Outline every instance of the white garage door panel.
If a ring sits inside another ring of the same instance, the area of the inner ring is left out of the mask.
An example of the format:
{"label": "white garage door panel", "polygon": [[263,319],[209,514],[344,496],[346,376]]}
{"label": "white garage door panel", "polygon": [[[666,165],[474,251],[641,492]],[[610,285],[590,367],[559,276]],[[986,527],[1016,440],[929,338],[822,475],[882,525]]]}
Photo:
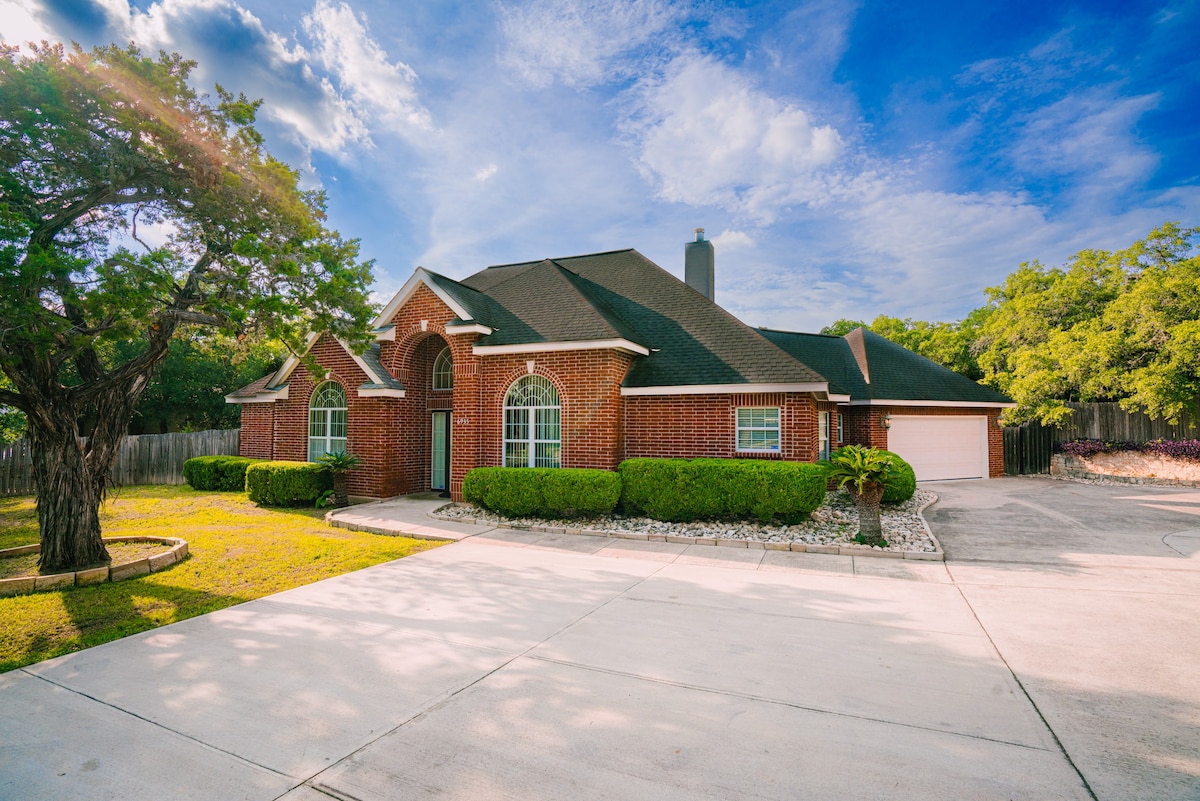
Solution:
{"label": "white garage door panel", "polygon": [[983,416],[939,416],[893,415],[888,435],[889,449],[902,457],[913,466],[917,479],[921,481],[988,477],[987,442],[987,418]]}

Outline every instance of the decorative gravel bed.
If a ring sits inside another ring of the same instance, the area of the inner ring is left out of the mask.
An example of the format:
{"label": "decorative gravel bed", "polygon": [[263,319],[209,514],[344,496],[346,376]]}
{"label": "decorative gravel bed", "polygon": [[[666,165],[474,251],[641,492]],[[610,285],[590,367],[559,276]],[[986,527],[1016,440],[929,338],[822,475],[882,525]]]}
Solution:
{"label": "decorative gravel bed", "polygon": [[795,544],[834,547],[850,547],[887,552],[937,553],[941,551],[919,512],[938,498],[933,492],[919,488],[910,500],[897,506],[884,506],[881,517],[883,532],[888,544],[886,549],[866,549],[854,542],[858,527],[858,515],[849,493],[842,490],[828,493],[824,504],[815,511],[808,521],[792,526],[764,525],[753,521],[670,523],[639,517],[614,516],[587,520],[545,520],[537,518],[508,519],[469,504],[447,504],[433,514],[440,519],[522,528],[620,535],[624,533],[648,535],[656,539],[664,536],[689,537],[707,540],[742,540],[788,546]]}

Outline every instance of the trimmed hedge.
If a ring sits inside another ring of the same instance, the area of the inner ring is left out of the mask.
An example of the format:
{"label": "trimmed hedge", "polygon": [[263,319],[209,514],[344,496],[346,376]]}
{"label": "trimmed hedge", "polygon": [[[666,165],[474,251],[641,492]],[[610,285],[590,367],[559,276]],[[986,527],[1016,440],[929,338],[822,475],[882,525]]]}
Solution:
{"label": "trimmed hedge", "polygon": [[251,501],[264,506],[292,506],[311,505],[323,494],[332,490],[333,476],[322,464],[290,461],[266,461],[249,465],[245,472],[245,487]]}
{"label": "trimmed hedge", "polygon": [[612,513],[620,497],[620,479],[616,473],[602,470],[567,468],[526,468],[482,467],[469,470],[463,482],[463,499],[507,517],[537,516],[551,518],[594,517]]}
{"label": "trimmed hedge", "polygon": [[895,453],[888,451],[882,451],[888,458],[892,466],[887,479],[881,502],[887,504],[899,504],[908,500],[914,495],[916,488],[916,479],[912,466]]}
{"label": "trimmed hedge", "polygon": [[820,466],[810,463],[740,459],[670,459],[636,458],[623,461],[618,469],[622,482],[621,506],[627,514],[642,514],[662,521],[681,522],[710,519],[740,519],[753,518],[765,523],[776,521],[789,525],[803,521],[823,502],[826,490],[826,479]]}
{"label": "trimmed hedge", "polygon": [[183,467],[183,478],[195,490],[218,491],[245,491],[245,476],[248,466],[265,460],[229,455],[195,457],[185,461]]}

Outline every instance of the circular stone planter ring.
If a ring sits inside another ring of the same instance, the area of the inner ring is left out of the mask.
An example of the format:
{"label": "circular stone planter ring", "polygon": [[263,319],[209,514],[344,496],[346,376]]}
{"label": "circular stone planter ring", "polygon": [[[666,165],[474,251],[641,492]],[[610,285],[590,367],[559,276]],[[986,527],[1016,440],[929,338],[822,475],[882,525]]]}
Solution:
{"label": "circular stone planter ring", "polygon": [[[78,571],[48,575],[27,576],[0,579],[0,597],[9,596],[44,590],[60,589],[71,586],[82,586],[137,577],[162,570],[182,560],[188,553],[188,543],[184,540],[175,538],[144,536],[103,537],[104,543],[132,543],[141,542],[160,543],[169,546],[169,550],[150,557],[127,563],[96,567]],[[40,543],[0,550],[0,558],[19,556],[32,553],[40,553]]]}

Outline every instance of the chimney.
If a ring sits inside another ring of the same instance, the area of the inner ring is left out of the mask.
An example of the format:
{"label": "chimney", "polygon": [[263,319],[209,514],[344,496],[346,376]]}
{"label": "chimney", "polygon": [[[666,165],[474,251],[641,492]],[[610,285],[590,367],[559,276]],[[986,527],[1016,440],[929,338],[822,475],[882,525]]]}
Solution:
{"label": "chimney", "polygon": [[715,268],[714,248],[711,242],[706,240],[704,234],[705,228],[695,228],[695,241],[685,244],[685,283],[698,291],[710,300],[714,300],[715,284],[714,272]]}

